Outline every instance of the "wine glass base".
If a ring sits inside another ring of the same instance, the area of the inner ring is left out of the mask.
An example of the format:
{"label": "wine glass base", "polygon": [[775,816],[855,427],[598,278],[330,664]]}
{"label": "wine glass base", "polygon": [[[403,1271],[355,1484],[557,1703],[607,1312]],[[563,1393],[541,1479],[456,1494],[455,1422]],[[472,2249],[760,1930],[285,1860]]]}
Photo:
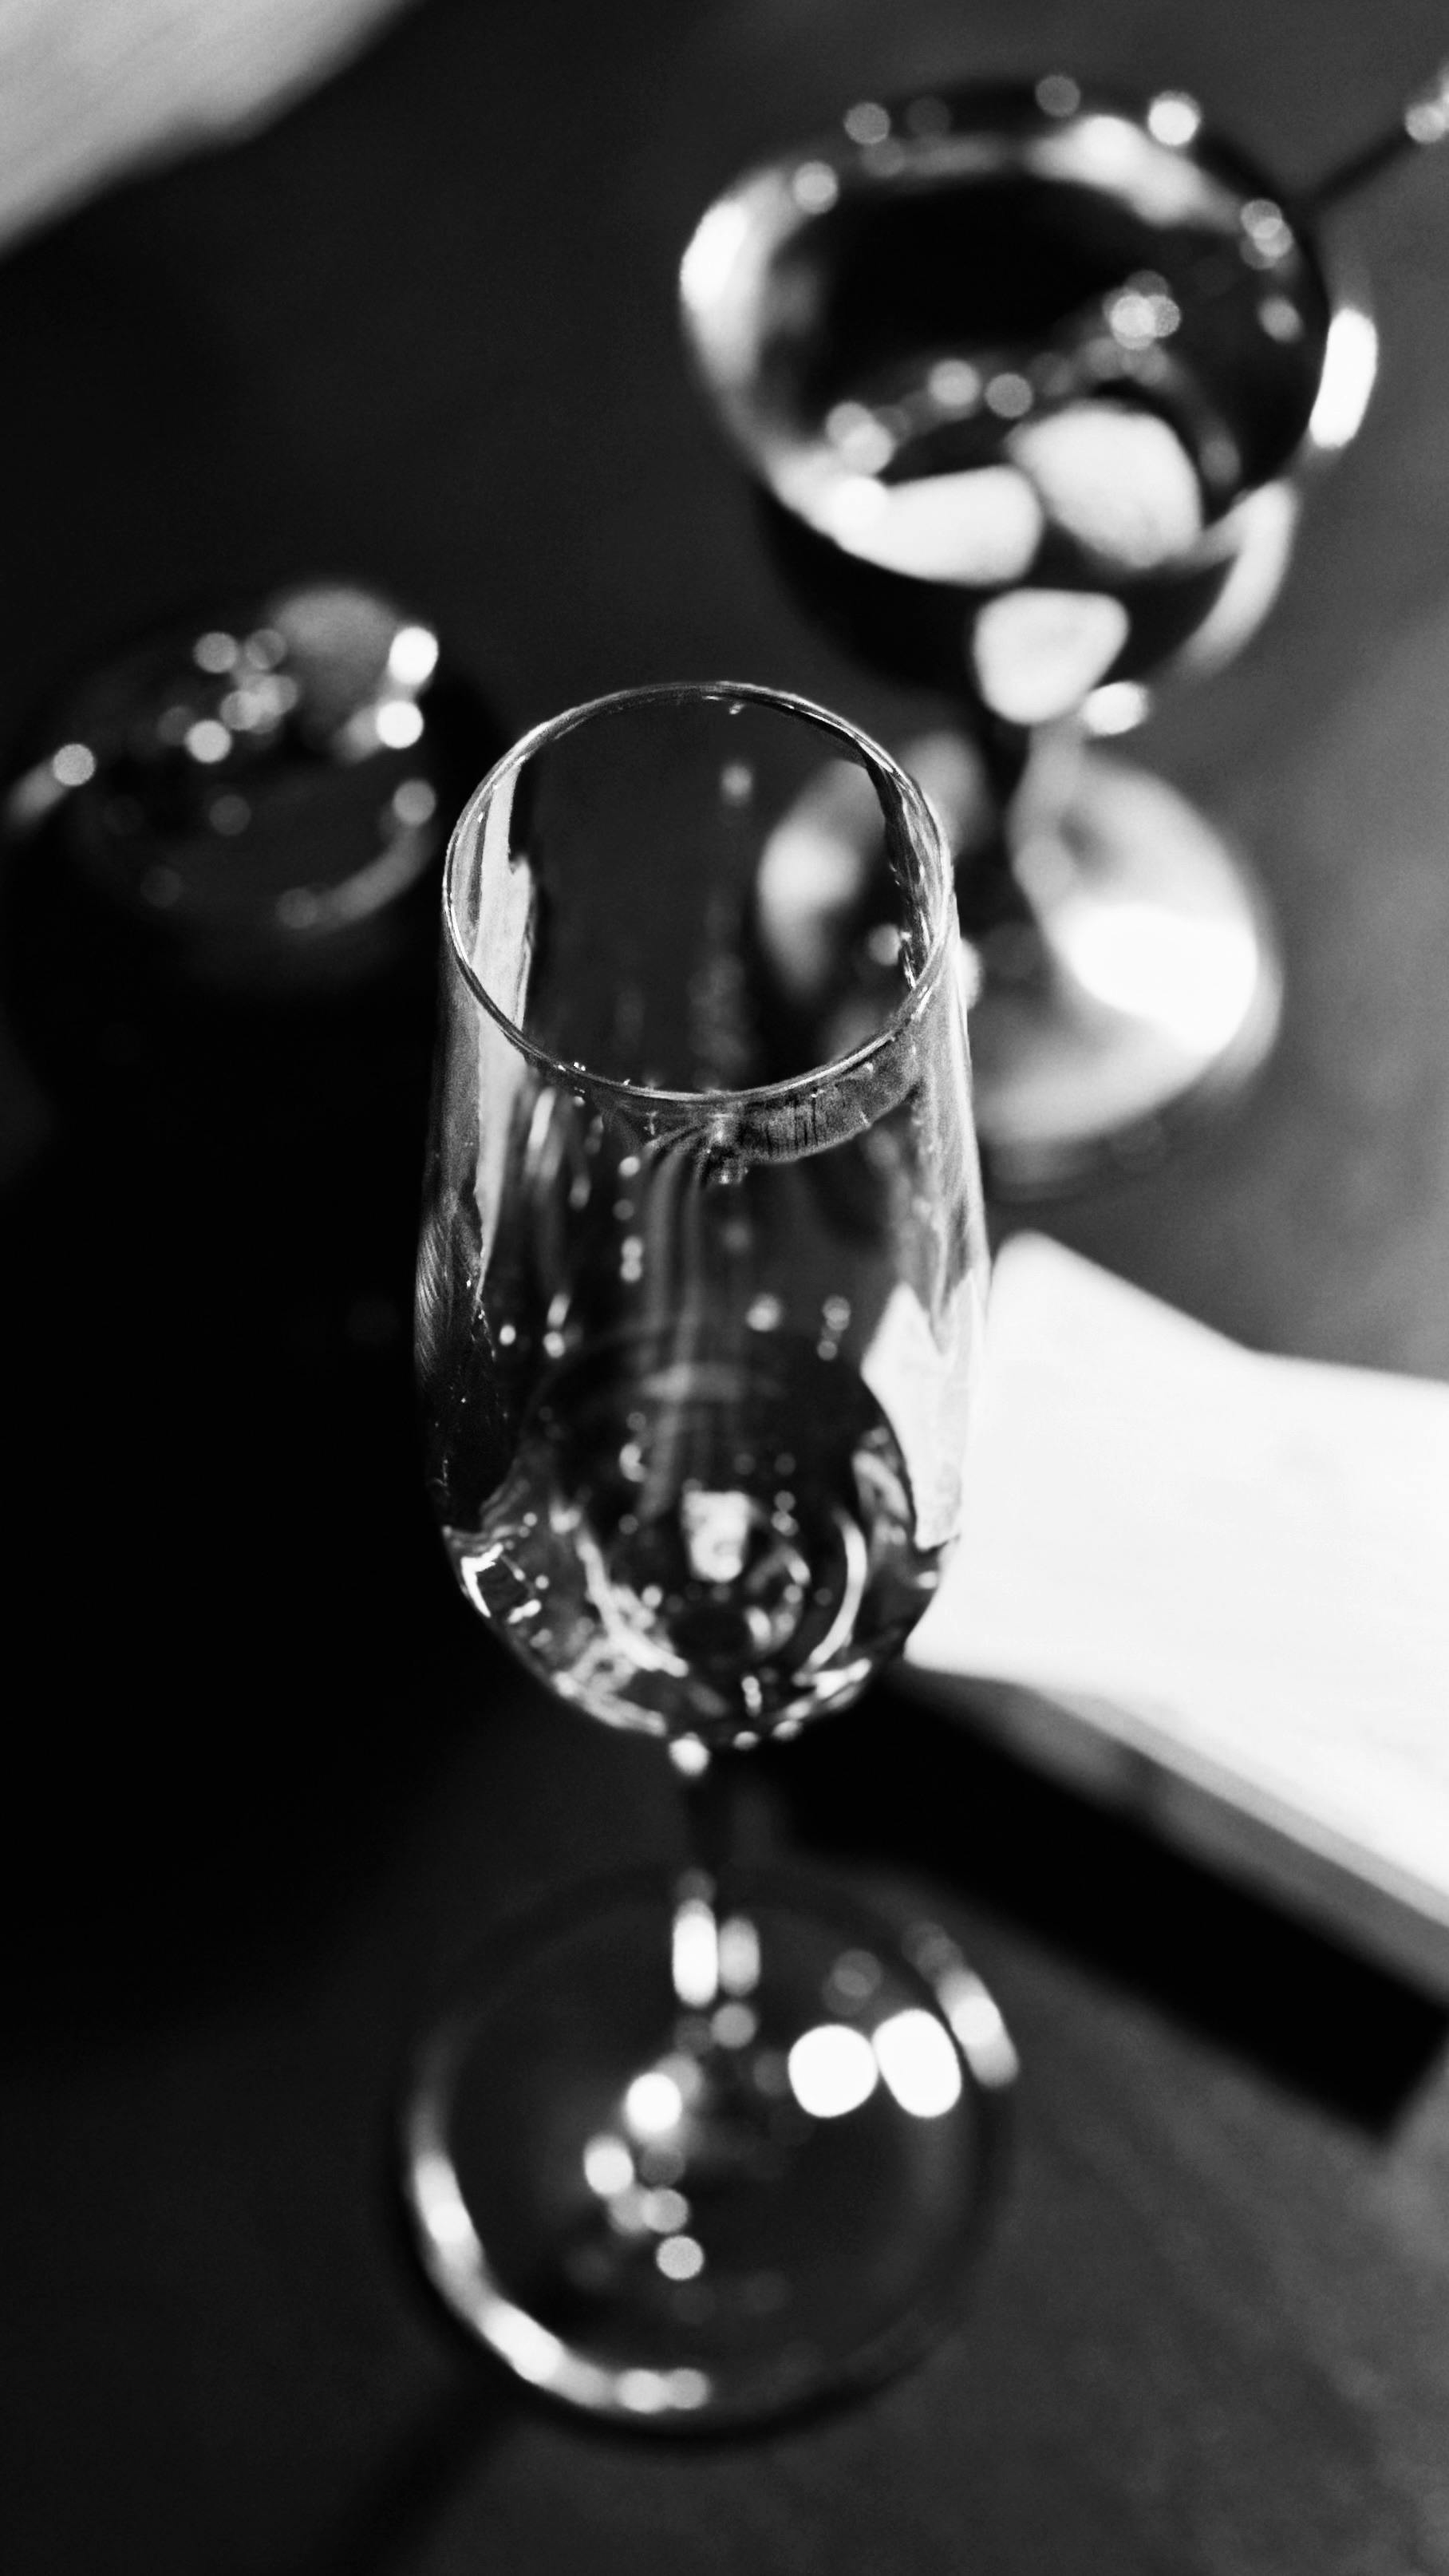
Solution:
{"label": "wine glass base", "polygon": [[937,1926],[897,1927],[797,1872],[731,1870],[724,1902],[693,1956],[663,1879],[631,1876],[529,1919],[485,1956],[419,2051],[404,2119],[405,2181],[427,2269],[456,2316],[521,2378],[569,2407],[653,2430],[698,2432],[756,2423],[881,2380],[916,2358],[951,2323],[999,2174],[1016,2056],[991,1998]]}
{"label": "wine glass base", "polygon": [[1067,812],[1056,829],[1020,849],[1014,867],[1035,921],[1004,921],[980,942],[981,985],[970,1016],[977,1122],[988,1193],[1003,1202],[1063,1195],[1157,1162],[1195,1123],[1221,1112],[1240,1096],[1271,1049],[1280,1014],[1282,982],[1277,945],[1263,897],[1241,858],[1176,790],[1144,771],[1090,749],[1083,754]]}

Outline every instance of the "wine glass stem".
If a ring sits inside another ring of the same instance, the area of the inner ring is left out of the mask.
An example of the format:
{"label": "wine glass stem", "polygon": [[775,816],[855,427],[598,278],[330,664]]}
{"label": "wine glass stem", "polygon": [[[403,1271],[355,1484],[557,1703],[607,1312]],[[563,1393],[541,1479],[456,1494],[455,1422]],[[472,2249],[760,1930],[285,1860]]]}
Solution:
{"label": "wine glass stem", "polygon": [[989,717],[971,726],[985,774],[988,817],[985,831],[972,827],[964,845],[959,830],[952,833],[956,853],[955,882],[961,931],[969,939],[979,939],[1005,922],[1020,922],[1028,917],[1013,866],[1012,808],[1030,760],[1030,745],[1028,736]]}
{"label": "wine glass stem", "polygon": [[687,1746],[672,1742],[670,1749],[673,1768],[681,1784],[687,1855],[684,1875],[718,1881],[734,1852],[736,1783],[731,1774],[729,1756],[706,1750],[696,1739],[686,1739]]}
{"label": "wine glass stem", "polygon": [[728,1753],[708,1752],[694,1738],[670,1745],[672,1765],[682,1787],[686,1858],[674,1885],[671,1924],[671,1977],[681,2012],[694,2016],[711,2008],[724,1985],[731,1985],[730,1962],[722,1957],[721,1929],[728,1922],[738,1941],[741,1927],[728,1913],[728,1883],[731,1864],[739,1857],[741,1813],[745,1792],[739,1758]]}
{"label": "wine glass stem", "polygon": [[992,821],[985,835],[974,838],[957,856],[956,887],[961,928],[967,939],[980,940],[1005,927],[1037,928],[1038,913],[1031,882],[1031,854],[1060,844],[1063,820],[1075,793],[1085,746],[1079,719],[1071,717],[1028,730],[993,719],[976,720],[974,732],[988,784]]}
{"label": "wine glass stem", "polygon": [[1078,794],[1087,742],[1080,718],[1072,716],[1036,727],[1027,740],[1027,753],[1008,812],[1007,829],[1013,866],[1028,905],[1033,902],[1029,866],[1023,867],[1024,856],[1034,847],[1059,846],[1065,836],[1066,818]]}

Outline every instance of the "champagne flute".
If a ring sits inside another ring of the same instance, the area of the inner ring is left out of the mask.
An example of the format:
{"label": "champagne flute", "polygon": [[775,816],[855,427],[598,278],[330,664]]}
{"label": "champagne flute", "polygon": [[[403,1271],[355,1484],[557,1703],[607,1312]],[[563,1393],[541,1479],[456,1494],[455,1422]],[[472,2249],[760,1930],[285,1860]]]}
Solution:
{"label": "champagne flute", "polygon": [[769,538],[788,579],[849,650],[895,677],[943,691],[961,710],[956,735],[925,737],[906,757],[945,811],[958,847],[962,922],[982,968],[971,1033],[987,1184],[1007,1198],[1063,1190],[1158,1155],[1189,1118],[1234,1096],[1262,1060],[1277,1025],[1281,977],[1267,909],[1246,864],[1166,783],[1084,744],[1140,722],[1162,681],[1211,669],[1236,650],[1268,610],[1289,560],[1305,467],[1354,435],[1373,381],[1376,342],[1366,312],[1331,286],[1311,218],[1216,134],[1182,92],[1126,103],[1052,73],[1033,84],[975,85],[851,108],[836,131],[739,178],[704,214],[681,266],[685,335],[706,395],[760,490]]}
{"label": "champagne flute", "polygon": [[[721,1764],[860,1694],[927,1606],[955,1532],[986,1271],[949,862],[916,786],[854,727],[798,698],[739,684],[629,690],[540,725],[493,770],[459,821],[446,869],[442,1023],[419,1266],[418,1349],[430,1491],[459,1586],[539,1681],[583,1715],[660,1739],[695,1811],[696,1854],[679,1882],[609,1881],[502,1938],[443,2011],[419,2051],[406,2113],[407,2182],[428,2270],[459,2316],[514,2372],[574,2407],[665,2429],[754,2421],[900,2367],[949,2319],[995,2167],[1014,2055],[993,2003],[938,1927],[892,1923],[800,1875],[732,1861],[719,1822]],[[890,916],[879,904],[870,977],[829,987],[823,1024],[777,1008],[759,926],[802,793],[825,764],[851,778],[874,807]]]}

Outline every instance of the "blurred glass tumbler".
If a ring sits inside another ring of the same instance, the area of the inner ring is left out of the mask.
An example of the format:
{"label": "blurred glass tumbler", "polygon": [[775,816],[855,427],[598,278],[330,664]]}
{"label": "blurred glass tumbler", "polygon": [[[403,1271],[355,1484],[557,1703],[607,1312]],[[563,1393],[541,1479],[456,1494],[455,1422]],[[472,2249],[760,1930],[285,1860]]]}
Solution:
{"label": "blurred glass tumbler", "polygon": [[[994,2006],[936,1927],[900,1932],[808,1880],[731,1861],[713,1802],[719,1760],[852,1700],[897,1651],[929,1600],[955,1532],[986,1275],[949,866],[928,807],[898,768],[848,724],[794,697],[723,683],[627,691],[544,724],[498,765],[462,816],[446,868],[443,1014],[419,1267],[417,1342],[430,1492],[459,1586],[540,1682],[584,1714],[665,1742],[692,1803],[700,1844],[680,1884],[605,1884],[497,1942],[421,2045],[407,2111],[407,2179],[427,2266],[454,2309],[511,2369],[570,2405],[663,2428],[753,2421],[899,2367],[950,2317],[995,2163],[998,2103],[1015,2063]],[[783,1003],[768,930],[772,883],[802,803],[834,769],[873,807],[881,856],[871,982],[823,982],[821,1017]]]}

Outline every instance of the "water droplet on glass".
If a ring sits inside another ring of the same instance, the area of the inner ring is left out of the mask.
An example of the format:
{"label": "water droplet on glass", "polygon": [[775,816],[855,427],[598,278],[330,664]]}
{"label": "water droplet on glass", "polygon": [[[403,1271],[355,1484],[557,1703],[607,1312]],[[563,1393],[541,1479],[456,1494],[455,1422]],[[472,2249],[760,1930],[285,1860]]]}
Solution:
{"label": "water droplet on glass", "polygon": [[1163,91],[1148,104],[1146,123],[1155,140],[1172,148],[1184,148],[1196,138],[1202,122],[1202,112],[1196,100],[1187,93],[1179,91]]}
{"label": "water droplet on glass", "polygon": [[238,661],[241,649],[236,638],[228,632],[219,629],[206,631],[196,639],[192,649],[192,657],[198,668],[211,675],[221,675],[231,671]]}
{"label": "water droplet on glass", "polygon": [[852,141],[866,148],[880,144],[890,135],[892,118],[886,108],[877,102],[867,101],[855,105],[846,112],[842,120],[845,131]]}
{"label": "water droplet on glass", "polygon": [[[811,161],[801,165],[792,178],[791,193],[800,211],[808,213],[824,213],[835,204],[839,194],[839,179],[827,163]],[[736,705],[730,711],[737,714],[740,708]]]}
{"label": "water droplet on glass", "polygon": [[1041,77],[1036,86],[1035,95],[1038,104],[1044,113],[1056,118],[1066,118],[1075,114],[1081,103],[1081,91],[1077,82],[1068,75],[1051,73]]}
{"label": "water droplet on glass", "polygon": [[83,742],[73,742],[60,746],[53,755],[50,763],[52,774],[59,785],[69,788],[85,785],[95,776],[97,764],[93,751]]}

